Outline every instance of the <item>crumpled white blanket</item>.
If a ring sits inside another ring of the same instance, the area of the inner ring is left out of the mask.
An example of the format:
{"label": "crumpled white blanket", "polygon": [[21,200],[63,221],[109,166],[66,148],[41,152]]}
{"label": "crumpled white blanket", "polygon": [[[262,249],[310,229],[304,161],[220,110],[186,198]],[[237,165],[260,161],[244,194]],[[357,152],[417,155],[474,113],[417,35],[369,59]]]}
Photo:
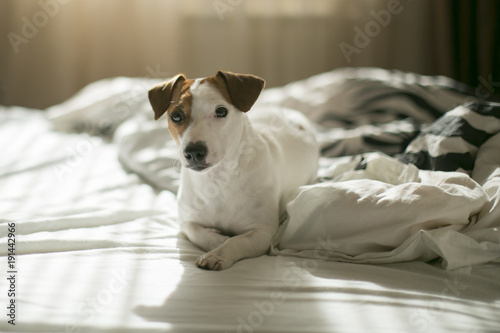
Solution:
{"label": "crumpled white blanket", "polygon": [[[361,162],[362,156],[357,156],[351,161],[336,165],[328,174],[335,180],[302,187],[297,195],[288,205],[289,218],[284,224],[281,235],[270,253],[320,259],[373,264],[400,262],[416,260],[430,261],[439,257],[443,259],[443,268],[450,269],[497,260],[500,256],[500,240],[498,230],[479,218],[490,214],[490,220],[495,219],[494,225],[499,226],[500,209],[491,210],[491,200],[485,189],[464,173],[452,172],[423,171],[381,154],[375,153],[364,156],[365,170],[352,171]],[[494,177],[487,182],[491,192],[499,190],[500,178]]]}

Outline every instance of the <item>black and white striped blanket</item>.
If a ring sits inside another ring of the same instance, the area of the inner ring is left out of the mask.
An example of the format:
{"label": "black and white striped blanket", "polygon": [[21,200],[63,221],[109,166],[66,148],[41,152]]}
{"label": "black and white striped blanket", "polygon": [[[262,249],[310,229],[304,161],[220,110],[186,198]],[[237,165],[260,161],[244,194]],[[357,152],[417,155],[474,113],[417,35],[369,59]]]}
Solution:
{"label": "black and white striped blanket", "polygon": [[[430,170],[453,171],[458,170],[465,171],[470,174],[474,168],[477,152],[482,145],[496,134],[500,133],[500,103],[476,101],[459,106],[445,114],[420,133],[408,146],[399,159],[406,163],[412,163],[421,169]],[[500,146],[498,153],[500,155]]]}
{"label": "black and white striped blanket", "polygon": [[[318,126],[320,131],[318,138],[321,144],[322,155],[326,157],[335,157],[377,151],[393,156],[403,153],[408,145],[423,131],[427,132],[427,127],[432,126],[429,130],[442,136],[448,134],[456,137],[459,133],[439,130],[438,127],[448,127],[451,116],[434,124],[442,116],[456,107],[472,102],[482,105],[489,103],[482,100],[480,92],[465,85],[445,77],[436,77],[372,68],[344,68],[325,73],[281,87],[267,90],[258,102],[261,105],[278,105],[300,110],[309,116]],[[410,162],[409,151],[405,158]],[[412,153],[417,153],[413,144]],[[477,133],[468,133],[474,137]],[[476,126],[484,126],[476,123]]]}

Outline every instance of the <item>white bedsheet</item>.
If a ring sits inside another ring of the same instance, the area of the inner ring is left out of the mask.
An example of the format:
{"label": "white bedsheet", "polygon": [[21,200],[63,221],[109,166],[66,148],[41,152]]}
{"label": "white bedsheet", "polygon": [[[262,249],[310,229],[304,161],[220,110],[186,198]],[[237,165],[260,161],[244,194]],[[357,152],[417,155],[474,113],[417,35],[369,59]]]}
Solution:
{"label": "white bedsheet", "polygon": [[[161,179],[175,190],[175,173],[157,173],[150,178],[126,172],[117,157],[125,151],[137,151],[138,141],[130,139],[137,128],[167,138],[168,134],[145,122],[129,121],[116,134],[116,143],[107,143],[85,134],[69,134],[52,131],[50,122],[38,111],[14,108],[0,110],[0,144],[3,158],[0,162],[0,247],[2,274],[0,281],[0,304],[3,309],[0,331],[89,332],[377,332],[497,332],[500,326],[500,267],[493,263],[446,271],[436,262],[429,264],[420,261],[379,265],[361,265],[321,260],[322,252],[307,258],[283,256],[267,256],[241,261],[228,270],[220,272],[203,271],[194,267],[194,261],[202,252],[177,233],[175,195],[161,186],[153,188],[150,183]],[[6,306],[11,298],[7,296],[7,239],[6,228],[9,221],[16,223],[16,326],[7,324]],[[466,185],[470,206],[462,207],[457,201],[457,215],[465,216],[474,212],[486,200],[483,192],[457,174],[442,183],[443,195],[450,195],[453,185]],[[174,151],[167,145],[161,153],[146,149],[133,159],[149,170],[161,170],[164,165],[174,166]],[[481,216],[492,228],[498,219],[497,200],[486,202],[490,209]],[[482,188],[490,196],[498,192],[498,186],[492,182]],[[409,167],[402,178],[419,177],[425,182],[421,174]],[[493,172],[483,171],[483,178],[498,181]],[[477,234],[474,238],[492,242],[487,235]],[[323,244],[331,249],[337,246],[327,238]],[[388,180],[374,184],[386,187]]]}

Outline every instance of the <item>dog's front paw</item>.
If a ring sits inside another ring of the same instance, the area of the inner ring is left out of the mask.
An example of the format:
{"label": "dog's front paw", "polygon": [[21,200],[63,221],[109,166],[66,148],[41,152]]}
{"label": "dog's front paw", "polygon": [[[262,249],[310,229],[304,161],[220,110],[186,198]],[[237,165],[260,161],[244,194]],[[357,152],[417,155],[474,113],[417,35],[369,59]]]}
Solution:
{"label": "dog's front paw", "polygon": [[218,271],[223,270],[230,267],[231,265],[232,264],[222,257],[214,253],[210,252],[201,256],[196,260],[195,264],[200,268],[208,270],[213,270]]}

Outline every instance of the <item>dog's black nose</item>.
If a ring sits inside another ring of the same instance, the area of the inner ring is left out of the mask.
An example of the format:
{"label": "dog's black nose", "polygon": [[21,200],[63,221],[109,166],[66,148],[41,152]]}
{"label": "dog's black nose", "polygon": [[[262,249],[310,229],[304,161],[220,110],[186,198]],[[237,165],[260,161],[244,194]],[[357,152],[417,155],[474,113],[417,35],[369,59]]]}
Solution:
{"label": "dog's black nose", "polygon": [[186,147],[184,151],[184,155],[188,162],[194,164],[199,164],[204,161],[207,155],[208,151],[206,144],[204,142],[198,141],[200,142],[191,143]]}

